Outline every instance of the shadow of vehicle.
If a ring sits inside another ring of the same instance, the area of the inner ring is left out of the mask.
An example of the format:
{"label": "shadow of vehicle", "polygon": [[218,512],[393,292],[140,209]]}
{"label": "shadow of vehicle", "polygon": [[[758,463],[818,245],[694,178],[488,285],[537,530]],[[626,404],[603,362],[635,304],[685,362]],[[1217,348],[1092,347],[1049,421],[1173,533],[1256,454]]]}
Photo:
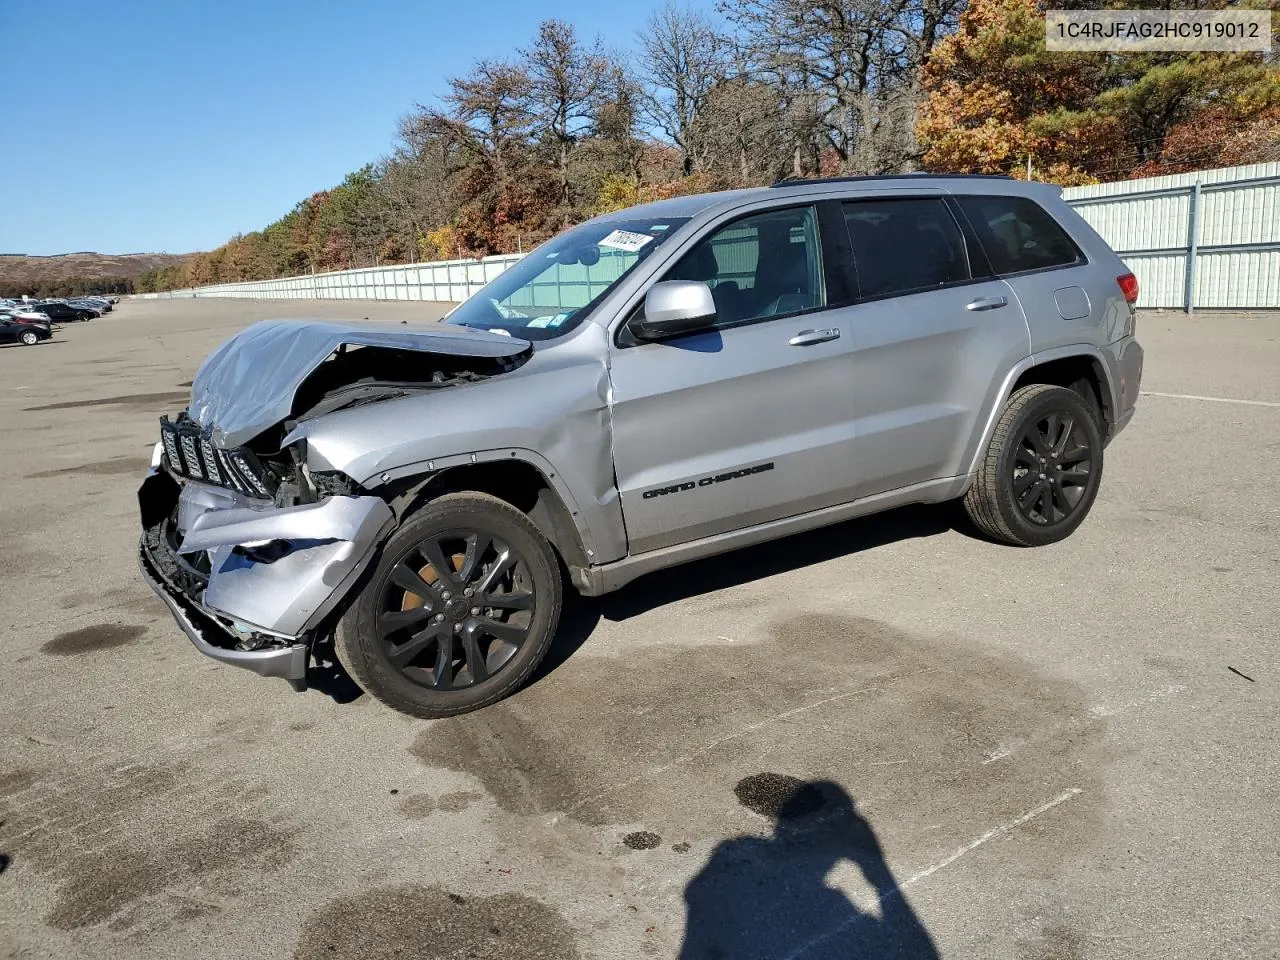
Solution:
{"label": "shadow of vehicle", "polygon": [[[932,938],[915,913],[886,863],[874,831],[842,787],[831,781],[804,782],[774,774],[760,774],[738,784],[739,799],[775,821],[773,837],[740,836],[721,841],[701,871],[686,885],[687,922],[679,960],[908,960],[936,960],[939,956]],[[825,880],[833,868],[846,859],[857,866],[879,901],[875,910],[862,909]],[[768,809],[743,798],[744,788]]]}
{"label": "shadow of vehicle", "polygon": [[975,536],[961,521],[962,514],[953,503],[907,506],[872,516],[851,520],[649,574],[613,593],[597,598],[585,598],[570,590],[566,593],[560,628],[550,651],[529,682],[534,684],[564,663],[590,636],[601,619],[620,622],[660,607],[696,596],[766,578],[907,539],[934,536],[955,528]]}
{"label": "shadow of vehicle", "polygon": [[[962,516],[955,503],[905,506],[894,510],[829,526],[648,574],[616,592],[597,598],[583,597],[567,586],[560,623],[552,646],[525,686],[534,685],[565,663],[587,641],[602,618],[617,623],[674,602],[814,565],[907,539],[934,536],[955,528],[976,537],[958,518]],[[309,675],[311,687],[329,695],[339,703],[349,703],[360,696],[360,691],[331,653],[331,647],[321,648],[330,654],[320,669]]]}

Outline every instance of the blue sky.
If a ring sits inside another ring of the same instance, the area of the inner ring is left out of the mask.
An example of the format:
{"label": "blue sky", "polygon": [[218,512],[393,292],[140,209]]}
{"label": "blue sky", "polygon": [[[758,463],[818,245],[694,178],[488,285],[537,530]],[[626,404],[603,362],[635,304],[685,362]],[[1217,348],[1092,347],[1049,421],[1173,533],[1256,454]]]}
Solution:
{"label": "blue sky", "polygon": [[[475,59],[505,54],[529,43],[540,20],[553,16],[572,22],[584,38],[599,34],[611,47],[632,50],[636,32],[662,0],[562,0],[546,5],[512,0],[335,3],[288,0],[119,0],[115,3],[81,0],[0,0],[0,34],[11,51],[0,97],[0,253],[48,254],[84,250],[113,253],[210,250],[235,234],[263,227],[310,193],[337,184],[346,173],[390,151],[398,119],[417,102],[430,102],[445,89],[446,78],[466,72]],[[695,6],[711,11],[713,0],[695,0]]]}

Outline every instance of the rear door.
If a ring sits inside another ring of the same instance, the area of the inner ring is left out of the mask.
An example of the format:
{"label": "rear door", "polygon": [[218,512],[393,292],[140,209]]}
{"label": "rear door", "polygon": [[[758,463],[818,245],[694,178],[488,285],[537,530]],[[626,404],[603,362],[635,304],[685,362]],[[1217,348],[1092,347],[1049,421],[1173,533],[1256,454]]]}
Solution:
{"label": "rear door", "polygon": [[1106,329],[1125,330],[1128,308],[1115,281],[1116,271],[1100,271],[1091,267],[1081,249],[1043,206],[1030,197],[1002,195],[963,195],[955,200],[977,235],[991,264],[992,272],[1009,283],[1017,295],[1029,323],[1033,352],[1084,342],[1107,343]]}
{"label": "rear door", "polygon": [[789,516],[852,499],[854,485],[852,336],[835,314],[852,296],[838,254],[824,245],[819,235],[844,233],[836,204],[803,204],[758,211],[713,227],[659,279],[704,281],[711,287],[718,314],[713,328],[663,342],[615,345],[611,355],[612,405],[615,470],[632,555]]}
{"label": "rear door", "polygon": [[919,195],[847,200],[843,206],[858,282],[859,302],[847,311],[856,347],[853,400],[856,411],[858,497],[868,496],[962,473],[967,469],[966,456],[997,398],[1005,371],[1028,354],[1028,328],[1017,300],[1007,283],[992,276],[973,236],[944,195]]}

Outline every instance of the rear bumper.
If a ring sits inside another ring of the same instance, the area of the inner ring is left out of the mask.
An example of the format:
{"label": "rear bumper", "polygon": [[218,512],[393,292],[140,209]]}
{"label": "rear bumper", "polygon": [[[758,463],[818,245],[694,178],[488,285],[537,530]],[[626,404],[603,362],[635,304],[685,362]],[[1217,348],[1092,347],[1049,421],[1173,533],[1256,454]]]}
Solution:
{"label": "rear bumper", "polygon": [[1108,439],[1112,438],[1122,430],[1133,417],[1140,391],[1144,362],[1144,351],[1136,339],[1130,338],[1118,355],[1118,380],[1116,384],[1117,404],[1116,414],[1110,430]]}

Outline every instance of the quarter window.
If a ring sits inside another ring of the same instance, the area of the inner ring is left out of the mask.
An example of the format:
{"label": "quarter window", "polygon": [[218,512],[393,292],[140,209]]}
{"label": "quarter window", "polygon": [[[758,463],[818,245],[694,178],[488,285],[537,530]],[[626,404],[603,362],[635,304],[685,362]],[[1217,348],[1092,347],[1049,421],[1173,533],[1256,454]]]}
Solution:
{"label": "quarter window", "polygon": [[717,327],[803,312],[827,306],[816,214],[813,206],[769,211],[733,221],[697,243],[662,279],[706,282],[711,289],[717,310]]}
{"label": "quarter window", "polygon": [[994,273],[1000,275],[1074,264],[1082,261],[1080,251],[1050,214],[1032,200],[1022,197],[998,196],[964,196],[956,199],[972,224],[988,256]]}
{"label": "quarter window", "polygon": [[845,202],[844,209],[862,298],[875,298],[928,290],[968,280],[969,274],[963,236],[943,201],[935,198],[904,198]]}

